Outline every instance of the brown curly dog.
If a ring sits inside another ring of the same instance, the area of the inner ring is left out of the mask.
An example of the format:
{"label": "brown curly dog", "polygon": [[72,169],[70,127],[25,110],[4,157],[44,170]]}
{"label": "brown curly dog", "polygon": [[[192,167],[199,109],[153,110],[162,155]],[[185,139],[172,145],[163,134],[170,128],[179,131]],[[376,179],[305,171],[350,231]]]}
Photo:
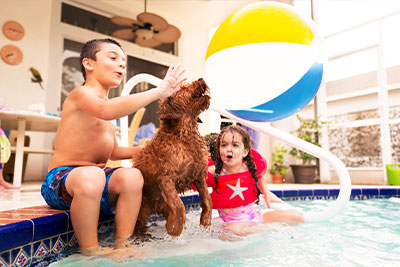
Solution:
{"label": "brown curly dog", "polygon": [[178,194],[190,188],[192,183],[196,186],[201,198],[201,213],[200,224],[206,227],[211,225],[212,203],[205,180],[208,161],[208,153],[205,140],[199,133],[197,124],[198,116],[209,107],[210,101],[208,86],[202,78],[191,83],[186,83],[175,95],[159,101],[160,128],[151,141],[147,143],[133,159],[134,167],[139,169],[142,173],[144,178],[143,196],[141,206],[136,225],[136,231],[140,233],[146,231],[146,227],[149,216],[153,214],[160,214],[167,220],[166,227],[168,234],[178,237],[182,232],[185,221],[185,207]]}

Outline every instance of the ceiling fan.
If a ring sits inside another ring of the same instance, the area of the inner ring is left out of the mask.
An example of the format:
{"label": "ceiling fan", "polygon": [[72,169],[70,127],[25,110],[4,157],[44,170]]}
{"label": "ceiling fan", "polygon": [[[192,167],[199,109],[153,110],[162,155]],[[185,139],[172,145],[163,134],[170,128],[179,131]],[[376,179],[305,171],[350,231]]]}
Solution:
{"label": "ceiling fan", "polygon": [[160,45],[163,43],[172,43],[176,41],[180,38],[181,34],[180,30],[176,27],[172,25],[168,24],[166,20],[160,16],[152,13],[146,12],[146,0],[145,1],[145,11],[137,15],[137,20],[132,19],[124,17],[116,16],[112,17],[111,20],[114,24],[121,26],[129,27],[130,28],[125,28],[114,31],[111,35],[118,38],[126,40],[133,40],[137,44],[144,47],[155,47]]}

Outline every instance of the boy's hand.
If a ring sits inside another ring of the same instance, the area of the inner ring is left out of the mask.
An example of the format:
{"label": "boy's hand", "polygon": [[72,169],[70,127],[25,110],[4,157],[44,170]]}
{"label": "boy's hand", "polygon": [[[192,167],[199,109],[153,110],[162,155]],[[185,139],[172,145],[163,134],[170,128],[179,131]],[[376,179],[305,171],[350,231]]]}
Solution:
{"label": "boy's hand", "polygon": [[164,98],[168,97],[180,89],[180,84],[186,80],[186,78],[183,78],[182,75],[185,71],[185,69],[179,64],[175,65],[177,66],[171,65],[170,66],[165,77],[160,84],[157,89],[159,98]]}

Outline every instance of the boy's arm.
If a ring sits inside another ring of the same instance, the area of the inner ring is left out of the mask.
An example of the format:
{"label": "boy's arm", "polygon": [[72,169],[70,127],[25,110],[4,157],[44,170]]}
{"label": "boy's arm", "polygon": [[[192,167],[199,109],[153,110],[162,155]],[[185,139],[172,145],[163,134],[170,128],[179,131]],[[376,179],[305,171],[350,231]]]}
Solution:
{"label": "boy's arm", "polygon": [[135,154],[139,152],[140,148],[139,146],[123,147],[118,146],[118,144],[116,139],[114,136],[114,148],[110,156],[110,159],[113,160],[118,160],[131,159]]}
{"label": "boy's arm", "polygon": [[101,97],[94,91],[85,90],[85,88],[81,87],[77,90],[75,100],[79,108],[93,116],[105,120],[113,120],[130,114],[158,99],[168,97],[180,89],[180,84],[187,79],[182,77],[183,72],[186,70],[178,64],[177,66],[170,66],[165,77],[159,86],[153,89],[147,91],[126,96],[118,97],[110,99]]}

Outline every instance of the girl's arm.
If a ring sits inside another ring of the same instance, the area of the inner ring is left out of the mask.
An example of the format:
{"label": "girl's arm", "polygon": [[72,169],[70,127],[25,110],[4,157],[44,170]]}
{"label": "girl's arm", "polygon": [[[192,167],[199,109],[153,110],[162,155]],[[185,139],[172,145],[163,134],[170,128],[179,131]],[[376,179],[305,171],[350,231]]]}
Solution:
{"label": "girl's arm", "polygon": [[206,181],[208,187],[213,187],[215,186],[215,182],[214,178],[215,174],[215,167],[216,166],[212,165],[208,167]]}
{"label": "girl's arm", "polygon": [[270,192],[268,188],[267,184],[264,178],[264,176],[260,177],[259,176],[259,180],[258,185],[260,190],[263,194],[267,207],[270,208],[271,198]]}

